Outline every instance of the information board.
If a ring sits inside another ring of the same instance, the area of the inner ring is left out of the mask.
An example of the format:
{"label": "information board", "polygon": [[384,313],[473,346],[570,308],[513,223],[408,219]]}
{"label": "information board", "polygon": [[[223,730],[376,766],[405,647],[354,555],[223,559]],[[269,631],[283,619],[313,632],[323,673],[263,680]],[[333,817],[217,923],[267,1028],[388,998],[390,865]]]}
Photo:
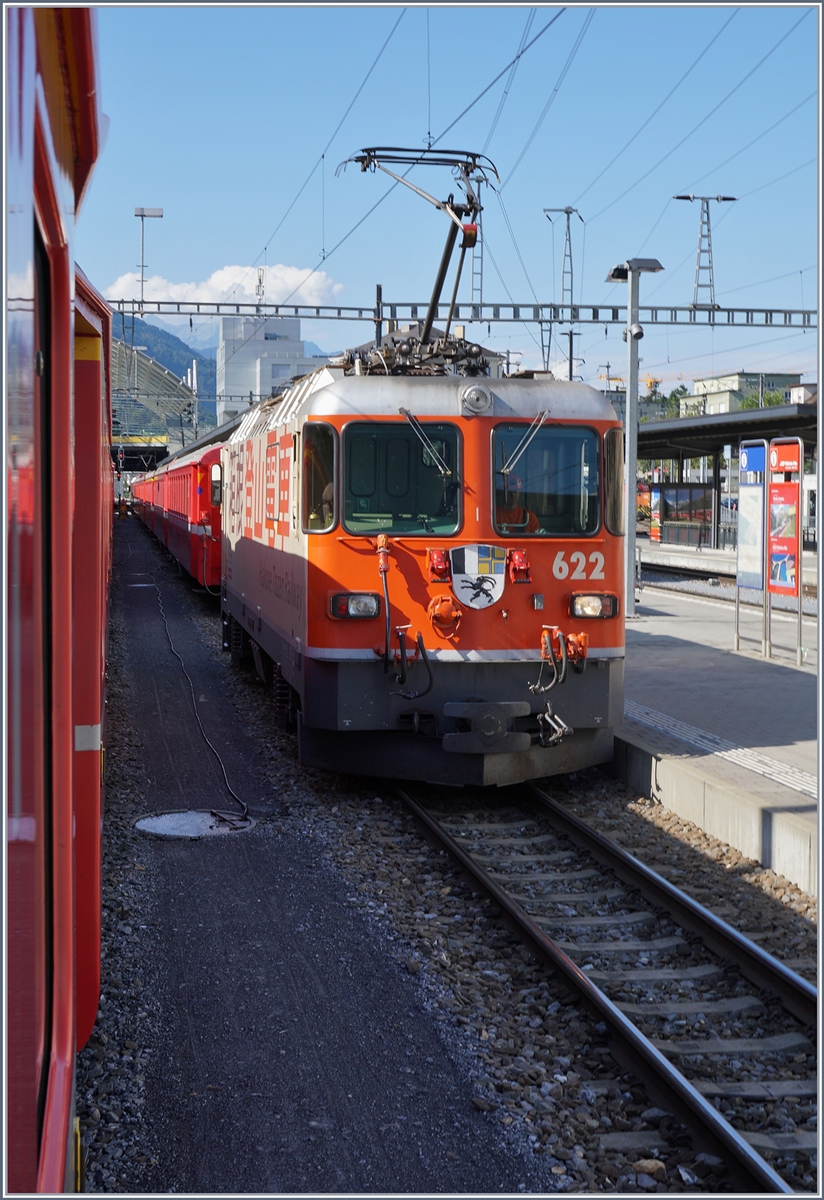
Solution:
{"label": "information board", "polygon": [[764,505],[767,446],[765,441],[751,443],[742,443],[739,453],[739,481],[737,547],[737,587],[764,591]]}

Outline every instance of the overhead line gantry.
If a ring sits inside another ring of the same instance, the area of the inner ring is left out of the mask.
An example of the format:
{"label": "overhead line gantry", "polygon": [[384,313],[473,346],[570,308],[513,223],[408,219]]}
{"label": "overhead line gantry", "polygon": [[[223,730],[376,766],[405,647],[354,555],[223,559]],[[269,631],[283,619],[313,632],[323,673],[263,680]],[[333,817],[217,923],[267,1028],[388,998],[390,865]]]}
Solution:
{"label": "overhead line gantry", "polygon": [[[390,320],[413,322],[422,321],[431,302],[395,302],[382,299],[379,304],[348,306],[275,303],[119,299],[107,301],[114,311],[134,316],[146,315],[296,317],[315,320],[383,321]],[[799,329],[817,329],[817,309],[772,308],[751,305],[741,308],[662,305],[641,305],[638,312],[646,325],[716,327],[791,327]],[[627,305],[601,304],[507,303],[471,303],[455,304],[453,320],[488,324],[566,322],[627,326]],[[436,318],[448,316],[450,303],[438,304]]]}

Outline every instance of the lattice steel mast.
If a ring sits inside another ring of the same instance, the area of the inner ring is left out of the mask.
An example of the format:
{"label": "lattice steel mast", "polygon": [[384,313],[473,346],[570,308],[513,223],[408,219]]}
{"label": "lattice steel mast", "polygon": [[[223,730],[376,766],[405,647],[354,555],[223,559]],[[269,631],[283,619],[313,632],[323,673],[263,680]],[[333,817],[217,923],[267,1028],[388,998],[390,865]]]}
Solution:
{"label": "lattice steel mast", "polygon": [[[692,201],[696,199],[701,200],[701,208],[694,288],[694,297],[692,307],[696,309],[715,309],[719,308],[715,300],[711,230],[709,204],[712,199],[718,202],[735,201],[736,197],[723,195],[711,196],[698,196],[689,194],[673,196],[674,199]],[[709,302],[702,302],[698,299],[701,292],[709,292]],[[702,282],[702,273],[706,278],[706,282]]]}

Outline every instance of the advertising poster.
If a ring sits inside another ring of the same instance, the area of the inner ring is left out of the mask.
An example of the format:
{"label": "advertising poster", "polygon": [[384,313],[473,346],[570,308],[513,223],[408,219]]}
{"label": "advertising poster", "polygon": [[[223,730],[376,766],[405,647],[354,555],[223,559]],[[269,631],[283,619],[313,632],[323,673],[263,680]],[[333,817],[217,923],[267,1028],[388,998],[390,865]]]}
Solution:
{"label": "advertising poster", "polygon": [[737,565],[737,586],[759,590],[764,589],[764,487],[762,483],[748,484],[739,483],[738,510]]}
{"label": "advertising poster", "polygon": [[660,487],[652,486],[650,490],[650,541],[655,541],[660,542],[661,538],[661,491]]}
{"label": "advertising poster", "polygon": [[769,489],[769,592],[791,595],[798,595],[799,564],[798,560],[799,544],[798,532],[799,500],[799,484],[786,483],[770,483]]}

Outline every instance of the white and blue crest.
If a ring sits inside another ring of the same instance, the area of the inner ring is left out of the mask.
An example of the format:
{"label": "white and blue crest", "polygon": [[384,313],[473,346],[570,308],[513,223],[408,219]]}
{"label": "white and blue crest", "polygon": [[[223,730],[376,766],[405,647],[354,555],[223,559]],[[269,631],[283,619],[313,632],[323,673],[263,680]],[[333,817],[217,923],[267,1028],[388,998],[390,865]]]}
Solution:
{"label": "white and blue crest", "polygon": [[506,576],[506,547],[477,544],[450,549],[452,588],[456,598],[463,605],[477,609],[484,609],[499,601],[503,594]]}

